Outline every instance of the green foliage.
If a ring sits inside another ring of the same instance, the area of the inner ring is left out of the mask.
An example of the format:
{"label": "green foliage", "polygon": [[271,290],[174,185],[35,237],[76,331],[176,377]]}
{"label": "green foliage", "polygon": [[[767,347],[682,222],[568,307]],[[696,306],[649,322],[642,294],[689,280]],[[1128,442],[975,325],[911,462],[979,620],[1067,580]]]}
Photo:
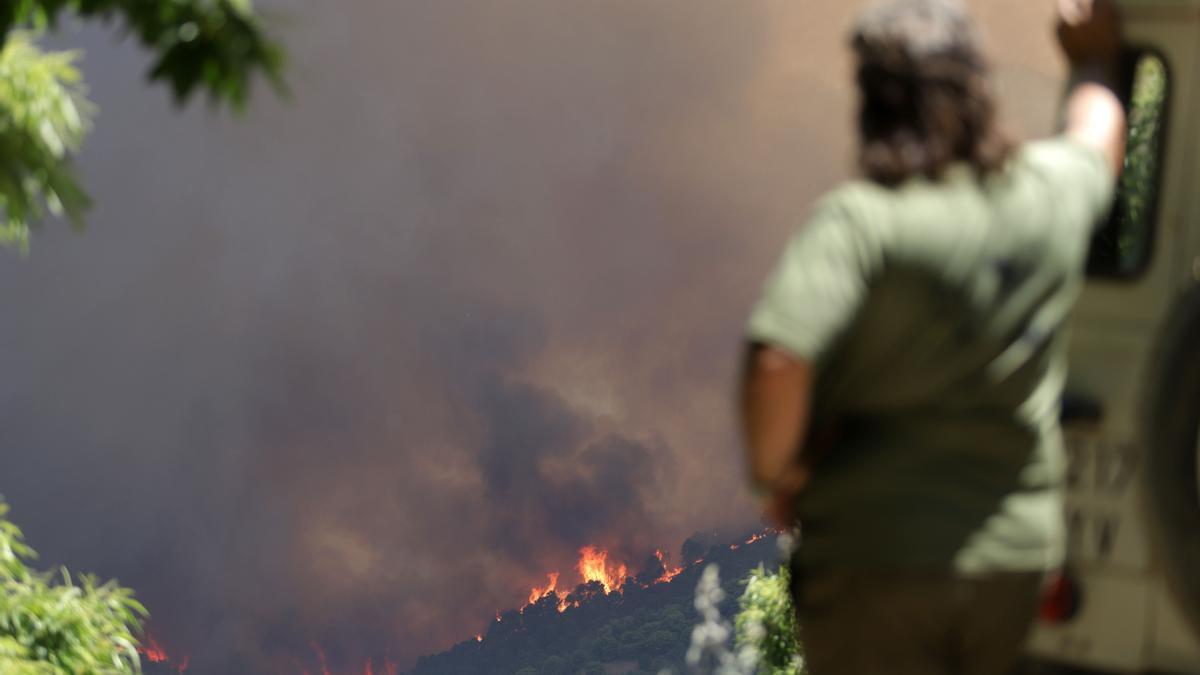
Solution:
{"label": "green foliage", "polygon": [[85,19],[121,22],[125,30],[157,56],[149,74],[151,79],[168,82],[181,103],[199,88],[206,89],[214,99],[240,106],[245,102],[253,75],[260,72],[280,87],[283,50],[267,37],[251,8],[250,0],[17,0],[0,12],[0,40],[14,28],[25,26],[40,28],[53,26],[65,9]]}
{"label": "green foliage", "polygon": [[69,11],[82,18],[118,24],[156,56],[148,78],[167,83],[180,105],[201,89],[207,92],[211,101],[241,110],[246,102],[254,75],[263,75],[282,92],[283,49],[267,37],[247,0],[11,0],[0,3],[0,245],[28,251],[31,227],[48,214],[67,217],[78,227],[89,199],[74,178],[68,157],[82,145],[93,108],[86,100],[74,52],[42,53],[29,36],[54,27],[62,14]]}
{"label": "green foliage", "polygon": [[1154,207],[1158,200],[1158,185],[1164,137],[1168,91],[1168,73],[1165,63],[1151,51],[1131,56],[1128,86],[1128,130],[1126,152],[1111,218],[1096,235],[1089,256],[1089,272],[1126,277],[1138,274],[1149,259],[1154,229]]}
{"label": "green foliage", "polygon": [[0,53],[0,208],[4,216],[0,223],[0,243],[26,250],[29,242],[29,223],[40,219],[47,210],[57,216],[67,215],[77,225],[88,200],[73,176],[67,161],[68,153],[78,150],[86,130],[91,107],[83,97],[80,74],[74,64],[77,55],[71,52],[43,53],[36,48],[27,34],[18,33],[10,36]]}
{"label": "green foliage", "polygon": [[1126,157],[1119,185],[1117,213],[1119,238],[1117,243],[1120,259],[1131,267],[1140,264],[1149,241],[1148,232],[1153,227],[1151,209],[1157,192],[1155,184],[1158,172],[1164,105],[1166,93],[1166,69],[1162,61],[1154,56],[1144,56],[1139,62],[1134,74],[1128,121],[1129,126]]}
{"label": "green foliage", "polygon": [[751,572],[745,582],[745,589],[739,601],[740,611],[735,619],[736,643],[739,648],[749,647],[759,654],[759,672],[765,675],[800,675],[804,672],[797,632],[798,628],[789,593],[789,572],[782,566],[776,574],[768,574],[761,565]]}
{"label": "green foliage", "polygon": [[112,675],[141,672],[135,637],[146,610],[132,597],[132,592],[113,583],[98,584],[92,576],[82,576],[77,584],[64,569],[57,580],[50,575],[31,572],[24,563],[35,554],[24,542],[20,530],[5,519],[9,507],[0,501],[0,671],[8,675]]}

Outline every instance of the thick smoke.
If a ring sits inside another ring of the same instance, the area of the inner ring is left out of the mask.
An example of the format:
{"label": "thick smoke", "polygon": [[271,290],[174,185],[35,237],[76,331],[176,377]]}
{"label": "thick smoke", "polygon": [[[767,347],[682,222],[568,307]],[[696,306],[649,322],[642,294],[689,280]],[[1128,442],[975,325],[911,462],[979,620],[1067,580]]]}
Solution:
{"label": "thick smoke", "polygon": [[[80,165],[98,204],[82,237],[53,224],[41,232],[29,261],[0,255],[0,488],[47,565],[62,563],[134,585],[153,612],[152,626],[168,650],[191,653],[193,673],[278,673],[324,644],[331,664],[344,666],[387,654],[404,664],[482,630],[495,610],[514,607],[552,570],[571,578],[579,546],[597,543],[632,564],[700,529],[753,524],[756,516],[744,493],[728,400],[741,321],[775,251],[815,196],[849,172],[853,101],[841,37],[853,8],[836,3],[735,3],[719,0],[500,3],[484,0],[293,2],[266,7],[293,51],[291,103],[260,96],[247,119],[170,109],[165,92],[143,87],[144,57],[100,27],[67,31],[57,42],[87,47],[86,72],[102,113]],[[1048,127],[1056,91],[1043,2],[1020,10],[996,0],[979,3],[1000,52],[1001,76],[1016,120],[1037,131]]]}

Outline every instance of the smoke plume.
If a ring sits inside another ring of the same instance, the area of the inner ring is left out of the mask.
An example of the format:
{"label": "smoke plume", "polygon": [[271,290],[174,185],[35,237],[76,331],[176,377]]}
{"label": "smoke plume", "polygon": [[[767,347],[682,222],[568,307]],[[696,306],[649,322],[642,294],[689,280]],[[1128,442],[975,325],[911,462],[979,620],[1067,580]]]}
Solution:
{"label": "smoke plume", "polygon": [[[496,610],[519,606],[551,570],[570,574],[580,547],[594,543],[631,564],[677,546],[691,531],[756,523],[753,503],[745,496],[729,401],[742,319],[775,253],[815,197],[852,171],[853,95],[842,37],[854,8],[831,2],[372,0],[348,3],[283,0],[261,6],[291,49],[291,102],[260,95],[243,120],[199,108],[173,112],[166,92],[143,86],[146,58],[102,26],[64,29],[51,43],[86,48],[85,71],[102,113],[79,166],[97,202],[82,236],[54,223],[41,230],[30,259],[0,255],[0,488],[46,565],[65,564],[136,586],[164,649],[191,654],[191,672],[234,675],[287,668],[322,645],[337,668],[388,655],[404,665],[482,630]],[[1043,3],[975,2],[994,44],[1009,118],[1020,130],[1045,131],[1055,106],[1057,78]]]}

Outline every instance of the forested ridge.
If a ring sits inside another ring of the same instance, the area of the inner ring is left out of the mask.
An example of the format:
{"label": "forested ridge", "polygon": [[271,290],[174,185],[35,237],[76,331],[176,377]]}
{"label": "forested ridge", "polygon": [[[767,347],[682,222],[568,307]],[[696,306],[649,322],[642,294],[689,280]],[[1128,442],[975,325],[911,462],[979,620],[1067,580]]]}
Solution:
{"label": "forested ridge", "polygon": [[772,566],[778,561],[776,538],[771,536],[743,545],[728,542],[716,543],[697,534],[684,543],[684,559],[695,559],[695,550],[703,551],[701,560],[691,564],[669,582],[647,583],[654,576],[646,576],[625,585],[622,591],[605,595],[599,583],[580,584],[568,597],[582,599],[581,604],[560,613],[556,596],[548,596],[521,610],[502,611],[479,638],[469,637],[445,652],[420,658],[408,675],[595,675],[606,674],[655,675],[666,668],[682,674],[692,629],[699,620],[693,605],[695,589],[703,569],[709,564],[718,564],[726,596],[721,613],[728,618],[736,614],[743,581],[751,570],[761,563]]}

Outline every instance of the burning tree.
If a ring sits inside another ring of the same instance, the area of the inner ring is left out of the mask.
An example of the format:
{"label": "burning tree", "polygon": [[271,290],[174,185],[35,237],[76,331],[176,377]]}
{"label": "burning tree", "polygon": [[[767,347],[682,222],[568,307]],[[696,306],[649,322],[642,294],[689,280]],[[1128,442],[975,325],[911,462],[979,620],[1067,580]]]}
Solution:
{"label": "burning tree", "polygon": [[25,563],[36,555],[24,542],[21,530],[6,519],[8,506],[0,501],[0,671],[8,675],[56,675],[60,673],[91,675],[141,672],[136,636],[146,611],[133,597],[132,592],[111,582],[100,584],[92,576],[81,576],[77,583],[64,568],[59,575],[30,572]]}

